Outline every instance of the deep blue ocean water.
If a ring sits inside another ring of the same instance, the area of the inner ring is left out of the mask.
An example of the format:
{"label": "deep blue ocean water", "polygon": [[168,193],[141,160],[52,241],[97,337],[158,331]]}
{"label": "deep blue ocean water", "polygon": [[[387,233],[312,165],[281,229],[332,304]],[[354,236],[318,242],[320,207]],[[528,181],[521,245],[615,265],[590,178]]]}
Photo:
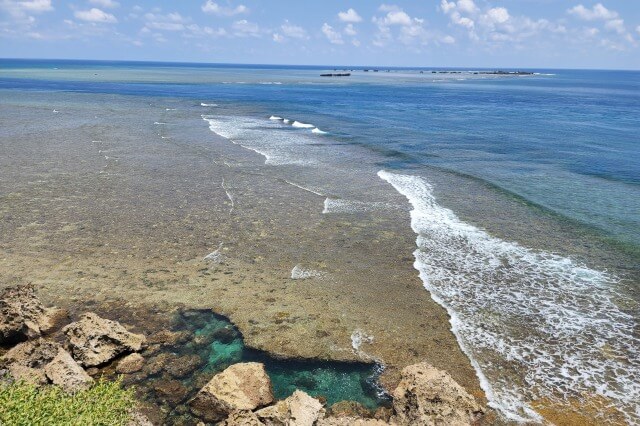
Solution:
{"label": "deep blue ocean water", "polygon": [[[417,235],[416,268],[432,297],[448,310],[461,347],[470,357],[493,406],[512,419],[538,419],[528,402],[560,393],[565,399],[593,393],[612,400],[631,424],[640,422],[640,340],[638,336],[640,249],[640,71],[530,70],[534,75],[493,75],[474,70],[349,68],[352,76],[339,78],[319,77],[334,67],[254,66],[110,62],[0,60],[0,98],[35,92],[50,100],[68,92],[124,95],[142,98],[177,98],[203,118],[213,131],[264,156],[267,165],[296,167],[298,181],[308,184],[305,174],[317,178],[329,166],[333,180],[347,182],[353,169],[354,182],[384,182],[406,197],[413,210],[410,225]],[[531,223],[506,223],[503,230],[485,213],[514,201],[531,210]],[[486,187],[478,205],[457,212],[455,203],[445,206],[448,192],[454,192],[463,206],[468,179]],[[568,224],[567,244],[540,225],[544,219]],[[325,210],[363,207],[330,199],[329,192],[317,190],[326,195]],[[452,178],[430,181],[434,171],[448,173]],[[365,194],[366,184],[354,183],[353,192]],[[370,175],[354,177],[367,167]],[[573,234],[582,238],[579,243],[572,241]]]}

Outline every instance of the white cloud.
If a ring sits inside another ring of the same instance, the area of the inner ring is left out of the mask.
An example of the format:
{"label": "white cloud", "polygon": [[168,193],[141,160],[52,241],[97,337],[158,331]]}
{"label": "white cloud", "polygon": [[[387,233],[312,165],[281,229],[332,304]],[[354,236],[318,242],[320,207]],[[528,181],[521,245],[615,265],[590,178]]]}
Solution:
{"label": "white cloud", "polygon": [[284,36],[291,38],[300,39],[307,39],[309,38],[305,29],[299,26],[289,23],[289,21],[285,21],[285,22],[280,28]]}
{"label": "white cloud", "polygon": [[580,4],[568,10],[568,13],[577,17],[580,19],[588,21],[601,20],[609,20],[614,19],[618,17],[618,13],[614,11],[610,10],[605,7],[601,3],[597,3],[591,10]]}
{"label": "white cloud", "polygon": [[352,7],[345,12],[339,12],[338,15],[340,21],[348,23],[358,23],[362,21],[362,18]]}
{"label": "white cloud", "polygon": [[115,8],[119,7],[120,4],[116,1],[112,0],[89,0],[89,3],[105,8]]}
{"label": "white cloud", "polygon": [[85,21],[97,23],[117,23],[117,19],[114,15],[107,13],[97,8],[91,8],[90,10],[82,11],[75,11],[74,16],[78,19]]}
{"label": "white cloud", "polygon": [[614,20],[607,21],[605,24],[605,28],[616,32],[619,34],[625,34],[626,32],[626,28],[624,24],[624,20],[622,19],[612,19]]}
{"label": "white cloud", "polygon": [[640,35],[640,26],[639,24],[636,28],[636,33],[637,31]]}
{"label": "white cloud", "polygon": [[393,27],[399,27],[396,33],[398,41],[406,45],[410,45],[417,41],[426,44],[432,36],[425,28],[423,19],[413,18],[401,9],[396,6],[386,6],[379,9],[388,12],[382,17],[373,17],[372,22],[377,25],[378,29],[373,44],[380,47],[387,45],[394,40]]}
{"label": "white cloud", "polygon": [[238,20],[240,21],[235,21],[232,25],[233,34],[238,37],[249,37],[247,36],[255,37],[259,37],[261,33],[261,29],[257,24],[250,22],[246,20]]}
{"label": "white cloud", "polygon": [[26,24],[33,17],[27,16],[27,14],[48,12],[54,10],[51,0],[25,0],[21,1],[11,0],[0,0],[0,10],[4,10],[16,20],[21,21],[14,23]]}
{"label": "white cloud", "polygon": [[321,29],[321,30],[330,43],[335,44],[341,45],[345,43],[344,42],[340,33],[334,30],[332,26],[331,27],[328,23],[324,23]]}
{"label": "white cloud", "polygon": [[510,19],[510,16],[507,9],[502,7],[496,7],[498,8],[493,8],[486,12],[486,16],[490,23],[497,24],[502,24],[506,22]]}
{"label": "white cloud", "polygon": [[455,38],[449,35],[446,35],[440,39],[441,42],[445,44],[454,44],[456,40],[455,39]]}
{"label": "white cloud", "polygon": [[357,35],[357,32],[353,25],[354,24],[349,24],[345,27],[344,32],[345,34],[349,36],[353,36]]}
{"label": "white cloud", "polygon": [[274,42],[282,43],[285,39],[283,36],[278,33],[273,33],[272,37]]}
{"label": "white cloud", "polygon": [[183,17],[179,13],[176,12],[165,14],[148,13],[144,15],[145,22],[145,28],[163,31],[182,31],[186,29],[185,25],[189,20]]}
{"label": "white cloud", "polygon": [[458,0],[457,3],[457,7],[459,11],[463,13],[467,13],[471,14],[476,12],[478,9],[473,0]]}
{"label": "white cloud", "polygon": [[211,0],[207,0],[206,4],[202,4],[202,12],[214,14],[220,16],[232,16],[249,13],[249,9],[245,6],[241,4],[234,8],[230,7],[221,6]]}

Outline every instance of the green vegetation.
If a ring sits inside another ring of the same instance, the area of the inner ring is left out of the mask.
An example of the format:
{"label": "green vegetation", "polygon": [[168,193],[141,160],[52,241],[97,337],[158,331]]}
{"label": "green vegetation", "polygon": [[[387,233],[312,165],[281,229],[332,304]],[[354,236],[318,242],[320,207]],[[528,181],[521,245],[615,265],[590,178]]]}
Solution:
{"label": "green vegetation", "polygon": [[130,420],[130,412],[135,405],[134,392],[130,389],[124,390],[119,381],[114,382],[100,381],[87,390],[80,391],[72,395],[66,393],[56,386],[47,386],[39,388],[32,385],[22,383],[0,384],[0,425],[7,426],[30,425],[28,426],[79,425],[127,425]]}

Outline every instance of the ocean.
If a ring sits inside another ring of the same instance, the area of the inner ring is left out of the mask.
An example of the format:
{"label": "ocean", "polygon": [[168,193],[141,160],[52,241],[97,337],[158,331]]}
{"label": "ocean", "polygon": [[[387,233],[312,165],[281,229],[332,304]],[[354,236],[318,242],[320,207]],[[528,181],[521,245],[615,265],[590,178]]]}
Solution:
{"label": "ocean", "polygon": [[[474,368],[491,406],[511,420],[542,420],[539,405],[595,403],[604,419],[612,406],[631,424],[640,423],[640,180],[640,72],[583,70],[527,70],[526,74],[498,75],[487,70],[225,65],[1,59],[0,64],[0,104],[5,108],[18,105],[25,111],[54,104],[51,114],[65,114],[65,108],[77,101],[69,95],[110,96],[114,103],[104,105],[116,120],[119,113],[135,117],[128,100],[172,99],[155,125],[161,138],[170,138],[161,130],[186,116],[233,143],[256,153],[282,180],[319,198],[318,209],[325,215],[364,215],[392,211],[411,211],[402,225],[416,233],[415,251],[396,255],[413,256],[415,272],[433,299],[448,311],[454,336]],[[5,141],[40,125],[27,116],[11,117],[0,117],[0,135]],[[321,77],[322,72],[350,72],[349,77]],[[236,208],[234,196],[224,187],[231,208]],[[373,227],[371,238],[383,231]]]}

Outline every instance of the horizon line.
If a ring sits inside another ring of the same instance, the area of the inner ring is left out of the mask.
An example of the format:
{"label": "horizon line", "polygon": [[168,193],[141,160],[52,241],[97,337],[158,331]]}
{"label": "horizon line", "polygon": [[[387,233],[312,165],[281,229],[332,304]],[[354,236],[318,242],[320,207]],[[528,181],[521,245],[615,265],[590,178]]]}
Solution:
{"label": "horizon line", "polygon": [[350,68],[391,69],[453,69],[476,70],[498,70],[502,69],[515,70],[534,70],[597,71],[640,71],[640,69],[624,68],[617,69],[597,68],[574,68],[552,67],[521,67],[505,66],[501,67],[447,66],[426,66],[418,65],[414,66],[398,65],[374,65],[314,64],[269,63],[229,62],[209,62],[187,61],[165,60],[141,60],[119,59],[98,59],[76,58],[30,57],[14,58],[16,57],[0,57],[0,60],[35,61],[39,60],[56,61],[71,61],[104,62],[139,63],[173,64],[178,65],[219,65],[228,66],[232,65],[274,67],[308,67],[341,68],[346,69]]}

